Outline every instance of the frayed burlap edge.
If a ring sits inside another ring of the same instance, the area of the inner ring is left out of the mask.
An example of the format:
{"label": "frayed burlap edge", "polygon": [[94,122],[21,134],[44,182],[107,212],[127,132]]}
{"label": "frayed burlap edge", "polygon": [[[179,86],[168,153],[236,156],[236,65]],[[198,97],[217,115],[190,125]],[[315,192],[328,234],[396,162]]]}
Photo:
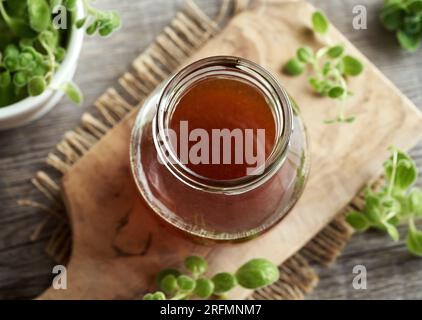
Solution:
{"label": "frayed burlap edge", "polygon": [[[82,116],[80,126],[73,130],[65,133],[63,140],[58,144],[55,151],[49,154],[46,161],[52,170],[64,174],[114,126],[149,95],[160,83],[166,79],[199,48],[220,31],[221,26],[227,18],[246,9],[249,0],[223,0],[221,8],[215,19],[211,19],[200,10],[193,0],[186,0],[184,7],[149,47],[133,62],[131,70],[127,72],[118,80],[119,86],[107,90],[95,103],[96,113],[86,113]],[[303,299],[317,284],[318,276],[310,264],[315,262],[324,266],[328,265],[336,259],[352,235],[352,230],[346,222],[344,212],[353,209],[362,209],[363,202],[362,195],[358,195],[353,202],[301,250],[280,266],[280,280],[272,286],[255,291],[248,299]],[[18,204],[34,207],[46,212],[46,218],[36,228],[31,237],[32,241],[37,238],[52,219],[57,225],[46,247],[46,252],[61,263],[65,263],[70,255],[71,247],[71,233],[58,182],[52,178],[54,172],[37,172],[32,181],[33,185],[47,197],[47,205],[29,200],[20,200]]]}

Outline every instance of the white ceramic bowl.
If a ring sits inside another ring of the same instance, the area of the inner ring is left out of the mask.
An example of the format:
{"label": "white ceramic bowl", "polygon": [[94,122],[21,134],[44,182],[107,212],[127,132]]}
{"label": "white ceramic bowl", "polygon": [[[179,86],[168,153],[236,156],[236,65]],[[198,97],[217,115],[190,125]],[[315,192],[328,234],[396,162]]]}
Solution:
{"label": "white ceramic bowl", "polygon": [[[0,107],[0,130],[3,130],[18,127],[37,119],[52,109],[59,101],[64,94],[60,91],[55,91],[49,89],[39,96],[27,98],[16,103],[5,107]],[[73,27],[70,38],[66,56],[53,78],[52,83],[52,87],[59,87],[66,82],[71,81],[74,75],[82,46],[84,31]],[[78,19],[84,17],[84,11],[82,1],[77,1],[77,7],[76,18]]]}

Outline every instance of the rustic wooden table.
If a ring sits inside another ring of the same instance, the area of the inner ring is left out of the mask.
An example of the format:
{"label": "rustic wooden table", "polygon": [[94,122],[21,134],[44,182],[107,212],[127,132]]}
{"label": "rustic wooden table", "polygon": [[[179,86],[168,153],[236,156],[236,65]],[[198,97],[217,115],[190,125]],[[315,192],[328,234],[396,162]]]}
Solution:
{"label": "rustic wooden table", "polygon": [[[17,205],[17,198],[42,198],[28,182],[37,170],[45,169],[44,158],[52,150],[64,132],[76,126],[81,115],[106,88],[114,84],[138,53],[142,52],[171,19],[181,5],[181,1],[163,0],[109,0],[103,5],[119,9],[123,18],[124,28],[110,39],[86,38],[76,77],[85,95],[84,108],[78,108],[64,101],[43,118],[23,128],[0,132],[0,299],[33,298],[50,285],[53,262],[43,251],[49,232],[45,231],[37,242],[30,242],[28,238],[43,214],[33,209],[24,208]],[[368,233],[355,235],[338,261],[330,268],[318,270],[322,281],[309,299],[422,299],[422,260],[409,255],[403,242],[393,243],[385,235],[375,232]],[[310,0],[317,6],[325,10],[333,23],[397,85],[418,107],[422,109],[422,49],[412,55],[401,51],[392,35],[385,32],[378,23],[378,13],[383,0],[345,0],[341,1]],[[368,30],[354,30],[352,25],[353,9],[356,5],[363,5],[368,10]],[[368,286],[366,290],[356,290],[352,287],[353,269],[355,265],[364,265],[367,269]],[[215,14],[221,0],[196,0],[208,14]],[[411,153],[422,172],[422,142]],[[401,236],[405,234],[405,228],[400,228]],[[417,184],[422,185],[421,175]]]}

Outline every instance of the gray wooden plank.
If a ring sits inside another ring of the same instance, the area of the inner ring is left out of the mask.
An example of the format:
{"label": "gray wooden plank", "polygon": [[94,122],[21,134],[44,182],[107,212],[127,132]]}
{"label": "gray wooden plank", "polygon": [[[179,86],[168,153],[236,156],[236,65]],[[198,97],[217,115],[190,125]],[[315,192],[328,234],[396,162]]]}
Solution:
{"label": "gray wooden plank", "polygon": [[[43,199],[28,182],[36,171],[45,168],[44,159],[60,139],[64,133],[77,125],[81,115],[106,88],[115,84],[116,80],[128,67],[130,63],[154,38],[167,24],[174,15],[181,1],[155,0],[108,0],[102,5],[118,8],[123,17],[124,27],[120,32],[105,40],[91,37],[86,38],[76,77],[85,94],[84,108],[77,108],[64,100],[45,117],[23,128],[0,133],[0,298],[30,298],[35,296],[50,284],[53,261],[42,251],[49,233],[48,229],[36,243],[29,243],[28,238],[35,226],[45,215],[38,210],[20,207],[15,201],[19,198]],[[395,245],[385,235],[375,232],[355,235],[339,260],[331,268],[319,270],[321,279],[319,286],[309,299],[333,298],[338,299],[381,298],[401,298],[420,299],[422,290],[422,261],[407,254],[403,241]],[[383,0],[311,0],[319,7],[325,10],[334,24],[398,86],[418,107],[422,109],[422,49],[413,55],[405,53],[398,47],[393,36],[385,32],[379,24],[377,15]],[[357,291],[351,286],[353,265],[364,264],[368,270],[368,290]],[[352,10],[355,5],[366,5],[368,12],[368,30],[355,31],[352,27]],[[220,0],[199,0],[199,4],[210,14],[215,14]],[[422,172],[422,143],[411,151]],[[422,175],[417,182],[422,186]]]}

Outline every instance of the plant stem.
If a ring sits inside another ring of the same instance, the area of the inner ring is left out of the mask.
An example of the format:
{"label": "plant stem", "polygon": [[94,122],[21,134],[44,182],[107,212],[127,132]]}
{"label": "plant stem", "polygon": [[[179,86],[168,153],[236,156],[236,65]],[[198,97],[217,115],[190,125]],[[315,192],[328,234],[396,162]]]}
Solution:
{"label": "plant stem", "polygon": [[179,292],[175,294],[170,300],[183,300],[191,296],[192,292]]}
{"label": "plant stem", "polygon": [[83,0],[83,2],[84,8],[87,14],[90,15],[97,16],[98,10],[97,10],[93,7],[90,5],[89,0]]}
{"label": "plant stem", "polygon": [[416,227],[414,222],[414,218],[412,217],[410,217],[409,220],[409,228],[412,232],[416,231]]}
{"label": "plant stem", "polygon": [[10,18],[5,9],[3,4],[3,0],[0,0],[0,13],[3,18],[3,19],[6,23],[7,24],[10,26]]}
{"label": "plant stem", "polygon": [[388,197],[391,198],[395,181],[396,177],[397,169],[398,153],[397,149],[394,148],[393,157],[393,165],[391,177],[389,184],[388,191]]}

